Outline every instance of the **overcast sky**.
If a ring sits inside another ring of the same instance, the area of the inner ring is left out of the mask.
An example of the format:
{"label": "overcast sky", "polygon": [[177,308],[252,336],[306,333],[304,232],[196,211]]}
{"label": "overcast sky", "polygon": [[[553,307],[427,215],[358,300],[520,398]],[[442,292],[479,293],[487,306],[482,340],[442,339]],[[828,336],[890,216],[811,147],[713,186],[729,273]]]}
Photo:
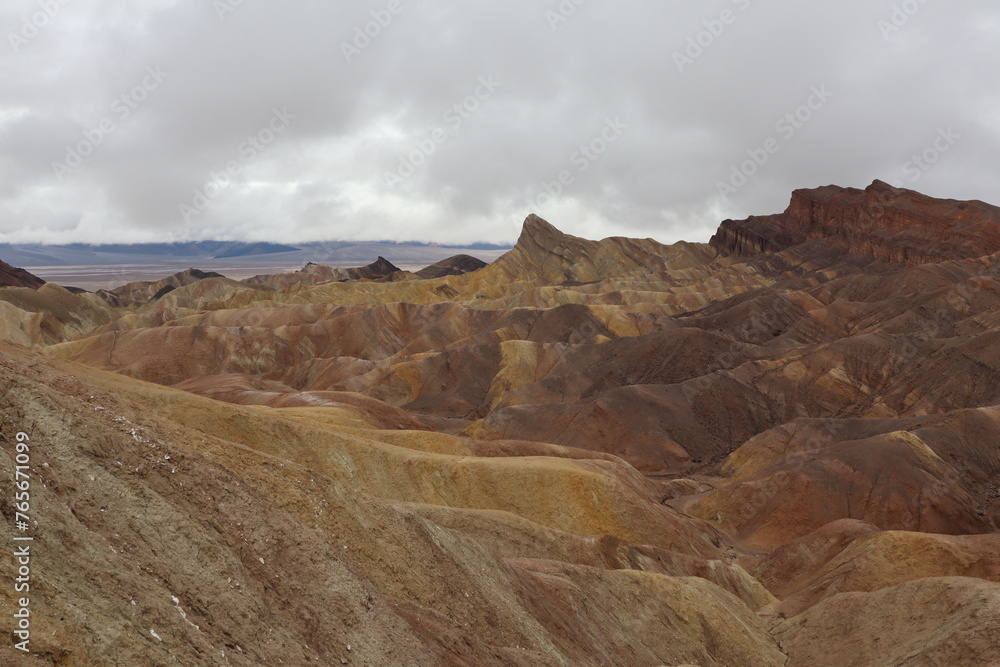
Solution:
{"label": "overcast sky", "polygon": [[592,238],[621,235],[705,242],[722,219],[783,211],[792,189],[832,184],[862,188],[876,178],[938,196],[1000,203],[1000,12],[997,0],[850,0],[835,2],[776,0],[391,0],[368,2],[307,0],[3,0],[0,20],[0,242],[125,242],[214,239],[292,242],[373,239],[449,242],[514,242],[525,216],[534,211],[567,232]]}

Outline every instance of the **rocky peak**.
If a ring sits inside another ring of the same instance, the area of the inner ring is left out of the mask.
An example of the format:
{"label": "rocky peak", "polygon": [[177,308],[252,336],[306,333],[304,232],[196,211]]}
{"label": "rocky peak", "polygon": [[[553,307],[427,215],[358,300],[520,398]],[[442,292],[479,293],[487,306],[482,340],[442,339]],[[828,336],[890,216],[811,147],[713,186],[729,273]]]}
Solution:
{"label": "rocky peak", "polygon": [[535,214],[530,214],[524,221],[521,234],[516,245],[531,245],[543,247],[552,247],[565,237],[566,235],[548,222]]}
{"label": "rocky peak", "polygon": [[588,265],[601,243],[580,238],[564,233],[537,215],[532,214],[525,219],[520,236],[513,250],[501,257],[495,264],[508,273],[511,279],[530,277],[539,278],[547,282],[557,282],[582,279],[577,275],[581,270],[581,263]]}
{"label": "rocky peak", "polygon": [[366,277],[384,277],[401,270],[384,257],[380,256],[375,262],[362,268],[366,273]]}
{"label": "rocky peak", "polygon": [[551,285],[565,285],[596,282],[614,276],[626,275],[632,272],[656,273],[666,270],[670,266],[682,268],[710,261],[716,254],[705,246],[698,247],[690,244],[666,246],[651,239],[636,239],[616,237],[596,241],[566,234],[533,213],[524,222],[521,234],[515,247],[491,265],[492,270],[505,275],[508,280],[530,280]]}

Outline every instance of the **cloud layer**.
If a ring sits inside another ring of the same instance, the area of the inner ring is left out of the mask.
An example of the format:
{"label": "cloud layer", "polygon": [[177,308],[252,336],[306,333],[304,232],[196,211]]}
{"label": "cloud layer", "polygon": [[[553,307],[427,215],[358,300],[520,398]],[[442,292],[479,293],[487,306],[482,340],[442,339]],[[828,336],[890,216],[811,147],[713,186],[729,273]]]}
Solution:
{"label": "cloud layer", "polygon": [[450,243],[514,241],[524,216],[534,211],[569,232],[590,237],[621,235],[705,241],[721,219],[783,210],[791,189],[829,184],[864,186],[876,177],[937,196],[1000,202],[1000,8],[988,0],[947,4],[939,0],[796,3],[786,0],[568,0],[328,2],[324,0],[147,0],[128,4],[106,0],[10,0],[0,10],[0,81],[0,242],[106,242],[216,239],[297,242],[339,239],[419,240]]}

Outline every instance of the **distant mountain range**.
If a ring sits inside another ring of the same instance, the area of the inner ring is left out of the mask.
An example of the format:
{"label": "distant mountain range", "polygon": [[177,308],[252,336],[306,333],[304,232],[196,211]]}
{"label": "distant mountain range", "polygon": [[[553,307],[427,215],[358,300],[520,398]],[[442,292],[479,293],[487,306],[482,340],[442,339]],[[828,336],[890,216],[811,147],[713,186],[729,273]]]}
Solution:
{"label": "distant mountain range", "polygon": [[82,244],[54,245],[30,244],[0,244],[0,258],[11,264],[28,268],[89,265],[143,264],[151,261],[174,262],[232,259],[267,262],[279,261],[366,264],[381,255],[399,263],[431,264],[456,254],[458,250],[491,259],[512,247],[488,244],[456,245],[438,245],[414,242],[400,243],[388,241],[339,241],[299,244],[295,246],[262,242],[254,243],[219,241],[203,241],[184,243],[86,245]]}

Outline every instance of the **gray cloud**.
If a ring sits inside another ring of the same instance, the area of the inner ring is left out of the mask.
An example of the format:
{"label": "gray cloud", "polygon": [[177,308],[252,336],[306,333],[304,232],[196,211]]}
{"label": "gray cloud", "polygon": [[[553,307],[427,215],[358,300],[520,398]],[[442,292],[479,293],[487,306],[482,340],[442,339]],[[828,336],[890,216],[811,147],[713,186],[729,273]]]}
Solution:
{"label": "gray cloud", "polygon": [[[704,241],[722,218],[781,211],[792,189],[832,183],[862,187],[876,177],[939,196],[1000,202],[1000,88],[1000,9],[987,0],[794,3],[789,0],[681,0],[419,1],[332,3],[322,1],[150,0],[132,3],[89,0],[10,0],[0,10],[0,79],[0,242],[223,239],[295,241],[373,238],[446,242],[513,241],[526,214],[535,211],[569,232],[596,238],[616,234]],[[286,128],[263,143],[276,108],[295,115]],[[52,165],[74,161],[69,148],[92,149],[71,172]],[[718,183],[741,183],[732,171],[756,172],[723,197]],[[147,68],[159,68],[166,76],[150,87]],[[607,123],[628,126],[608,142]],[[816,88],[833,93],[825,103],[810,98]],[[481,77],[501,84],[485,95]],[[956,138],[941,152],[940,132]],[[378,35],[352,43],[365,27]]]}

